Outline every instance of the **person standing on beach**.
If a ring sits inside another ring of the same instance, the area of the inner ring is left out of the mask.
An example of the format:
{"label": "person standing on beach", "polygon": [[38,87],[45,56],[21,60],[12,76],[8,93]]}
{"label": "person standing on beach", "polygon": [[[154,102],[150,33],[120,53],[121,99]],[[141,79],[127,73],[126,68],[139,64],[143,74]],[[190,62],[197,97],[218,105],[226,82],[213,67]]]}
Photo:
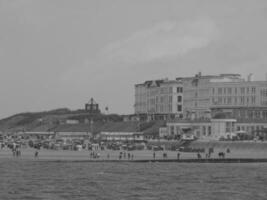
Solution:
{"label": "person standing on beach", "polygon": [[153,154],[153,158],[155,161],[156,154],[154,150]]}
{"label": "person standing on beach", "polygon": [[178,151],[177,156],[178,161],[180,158],[180,153]]}
{"label": "person standing on beach", "polygon": [[34,156],[36,158],[38,158],[38,154],[39,154],[38,150],[36,150]]}
{"label": "person standing on beach", "polygon": [[132,153],[131,158],[133,161],[134,156]]}

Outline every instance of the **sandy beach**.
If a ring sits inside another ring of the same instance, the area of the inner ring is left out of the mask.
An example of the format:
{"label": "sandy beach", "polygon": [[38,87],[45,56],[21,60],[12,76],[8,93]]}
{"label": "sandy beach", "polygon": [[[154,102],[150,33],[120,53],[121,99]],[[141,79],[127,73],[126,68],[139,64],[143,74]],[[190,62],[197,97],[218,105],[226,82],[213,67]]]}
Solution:
{"label": "sandy beach", "polygon": [[[11,150],[5,149],[0,150],[0,159],[19,159],[49,161],[72,161],[101,160],[105,160],[109,161],[114,160],[119,160],[119,155],[120,151],[114,151],[110,150],[98,151],[100,157],[96,159],[90,158],[91,151],[82,150],[82,151],[57,150],[50,150],[42,149],[38,151],[39,153],[38,158],[34,158],[35,149],[29,148],[21,148],[21,157],[14,157]],[[267,159],[267,151],[262,151],[242,150],[234,149],[230,153],[226,153],[225,158],[234,159]],[[137,150],[133,151],[126,151],[126,158],[123,154],[121,161],[125,161],[128,160],[127,154],[129,153],[133,156],[133,160],[154,160],[153,155],[153,151],[149,150],[142,150],[138,151]],[[169,160],[177,159],[177,155],[178,151],[155,151],[155,160],[166,159],[171,159]],[[197,159],[197,153],[192,153],[180,152],[180,159]],[[215,150],[213,154],[211,154],[211,158],[215,159],[218,158],[218,153],[222,149]],[[163,158],[163,153],[167,153],[168,158]],[[205,153],[201,153],[202,158],[205,158]]]}

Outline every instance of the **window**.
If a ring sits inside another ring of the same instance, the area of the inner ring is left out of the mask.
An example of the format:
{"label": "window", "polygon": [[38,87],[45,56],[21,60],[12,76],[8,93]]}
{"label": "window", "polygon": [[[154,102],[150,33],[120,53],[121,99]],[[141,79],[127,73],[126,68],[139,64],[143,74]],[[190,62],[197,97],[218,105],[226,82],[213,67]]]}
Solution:
{"label": "window", "polygon": [[183,88],[181,87],[177,87],[177,93],[182,93],[183,92]]}
{"label": "window", "polygon": [[172,96],[169,96],[169,103],[172,103]]}
{"label": "window", "polygon": [[232,94],[232,88],[228,88],[228,94]]}
{"label": "window", "polygon": [[172,105],[169,105],[169,112],[172,112]]}
{"label": "window", "polygon": [[231,97],[228,97],[227,100],[227,104],[231,104],[232,102],[232,101]]}
{"label": "window", "polygon": [[218,94],[222,94],[222,88],[218,88]]}
{"label": "window", "polygon": [[256,88],[254,87],[252,87],[252,94],[255,94],[256,92]]}
{"label": "window", "polygon": [[255,117],[259,119],[260,117],[260,111],[255,111]]}
{"label": "window", "polygon": [[216,103],[216,101],[214,97],[212,97],[212,104],[215,105]]}
{"label": "window", "polygon": [[182,111],[182,105],[178,105],[177,107],[177,111],[180,112]]}
{"label": "window", "polygon": [[249,94],[249,90],[250,91],[248,86],[247,89],[247,94]]}
{"label": "window", "polygon": [[212,88],[212,93],[215,94],[215,88]]}
{"label": "window", "polygon": [[174,135],[174,126],[170,126],[170,129],[171,135]]}
{"label": "window", "polygon": [[239,93],[237,92],[237,88],[235,88],[235,94]]}
{"label": "window", "polygon": [[224,88],[224,94],[226,94],[226,88]]}
{"label": "window", "polygon": [[255,104],[255,100],[256,98],[257,97],[253,96],[251,98],[251,103],[254,104]]}
{"label": "window", "polygon": [[202,131],[204,136],[206,136],[206,128],[207,127],[203,126],[203,131]]}
{"label": "window", "polygon": [[219,97],[218,100],[218,104],[222,104],[222,97]]}
{"label": "window", "polygon": [[243,96],[241,97],[240,98],[240,103],[244,105],[245,103],[244,99],[245,101],[244,96]]}
{"label": "window", "polygon": [[182,102],[182,96],[177,96],[177,102]]}
{"label": "window", "polygon": [[169,93],[172,93],[173,92],[172,87],[169,87]]}
{"label": "window", "polygon": [[208,134],[210,137],[211,133],[211,126],[208,126]]}
{"label": "window", "polygon": [[244,87],[240,88],[241,95],[242,94],[246,93],[245,92],[245,88]]}

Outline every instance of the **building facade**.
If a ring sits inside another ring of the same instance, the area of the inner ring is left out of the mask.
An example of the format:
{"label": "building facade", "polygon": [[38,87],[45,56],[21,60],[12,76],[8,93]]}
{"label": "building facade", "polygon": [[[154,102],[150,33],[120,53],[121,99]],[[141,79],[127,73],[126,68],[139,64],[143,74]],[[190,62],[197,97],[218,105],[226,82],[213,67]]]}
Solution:
{"label": "building facade", "polygon": [[140,115],[145,114],[151,116],[155,116],[159,115],[164,116],[163,119],[175,118],[192,119],[210,119],[223,113],[225,115],[229,118],[233,118],[238,120],[247,119],[267,119],[267,81],[253,81],[251,73],[246,80],[238,74],[203,75],[199,73],[192,77],[180,77],[175,80],[163,80],[147,81],[144,83],[135,85],[135,114]]}
{"label": "building facade", "polygon": [[214,82],[210,84],[210,109],[213,117],[219,113],[225,113],[229,117],[240,119],[248,119],[259,120],[263,119],[267,120],[267,81],[243,81],[241,82],[226,82],[224,83]]}
{"label": "building facade", "polygon": [[101,140],[103,141],[116,142],[116,141],[123,142],[143,142],[144,140],[144,136],[143,132],[101,132],[100,135]]}
{"label": "building facade", "polygon": [[177,136],[182,139],[184,134],[185,135],[189,133],[194,136],[194,138],[206,140],[210,140],[231,139],[239,134],[244,135],[249,135],[256,138],[262,135],[263,131],[267,129],[267,121],[239,121],[235,119],[212,119],[210,120],[176,120],[167,122],[166,127],[164,127],[164,136],[170,136],[172,137]]}
{"label": "building facade", "polygon": [[152,119],[160,119],[179,118],[183,118],[183,87],[181,81],[175,80],[170,81],[166,79],[162,80],[147,81],[144,83],[135,85],[135,103],[134,107],[136,115],[142,115],[146,114]]}

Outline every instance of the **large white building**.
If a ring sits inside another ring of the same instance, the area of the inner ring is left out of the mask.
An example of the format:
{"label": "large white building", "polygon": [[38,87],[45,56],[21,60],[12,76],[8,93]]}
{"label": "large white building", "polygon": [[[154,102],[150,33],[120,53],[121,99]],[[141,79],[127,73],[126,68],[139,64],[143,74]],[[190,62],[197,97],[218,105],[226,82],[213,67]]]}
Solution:
{"label": "large white building", "polygon": [[146,115],[153,119],[156,117],[166,119],[172,118],[195,119],[209,119],[223,113],[227,115],[228,118],[243,119],[251,119],[255,120],[260,119],[267,119],[267,81],[253,81],[251,73],[246,80],[238,74],[203,75],[200,73],[191,77],[180,77],[175,80],[163,80],[147,81],[141,84],[135,85],[135,114],[140,115]]}

